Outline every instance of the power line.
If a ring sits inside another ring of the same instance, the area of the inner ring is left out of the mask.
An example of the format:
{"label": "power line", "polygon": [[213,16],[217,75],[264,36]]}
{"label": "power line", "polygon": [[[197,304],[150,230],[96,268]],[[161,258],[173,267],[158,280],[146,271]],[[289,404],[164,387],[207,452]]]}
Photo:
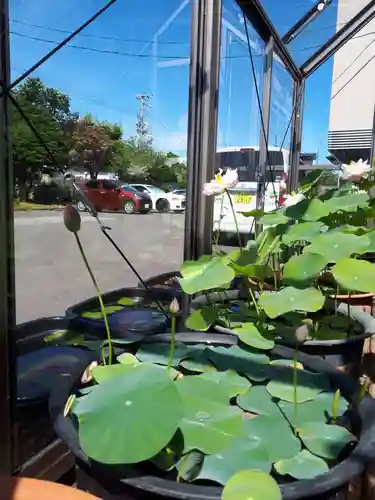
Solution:
{"label": "power line", "polygon": [[[134,43],[147,43],[151,40],[146,40],[138,39],[114,37],[110,36],[98,35],[84,33],[80,33],[79,36],[89,38],[106,40],[111,41],[116,41]],[[56,32],[66,34],[68,34],[72,31],[52,27],[43,25],[30,23],[23,21],[12,19],[11,18],[11,22],[19,24],[26,26],[34,27],[47,30],[52,32]],[[186,42],[179,41],[175,40],[165,40],[159,41],[158,39],[157,44],[176,45],[190,45],[190,41]]]}
{"label": "power line", "polygon": [[[92,16],[62,41],[57,44],[54,48],[33,65],[23,74],[15,81],[10,84],[7,90],[9,91],[26,78],[34,71],[43,64],[51,57],[63,47],[69,43],[72,39],[84,29],[97,19],[114,4],[118,0],[109,0],[107,4],[100,9]],[[1,96],[4,95],[2,91]]]}
{"label": "power line", "polygon": [[343,86],[331,97],[331,101],[342,91],[346,88],[348,84],[356,78],[361,71],[367,67],[370,62],[375,59],[375,53],[366,63],[362,65],[359,69]]}
{"label": "power line", "polygon": [[374,42],[375,44],[375,37],[370,43],[365,46],[365,47],[351,63],[335,78],[332,83],[334,84],[344,73],[350,69],[353,65],[364,53]]}

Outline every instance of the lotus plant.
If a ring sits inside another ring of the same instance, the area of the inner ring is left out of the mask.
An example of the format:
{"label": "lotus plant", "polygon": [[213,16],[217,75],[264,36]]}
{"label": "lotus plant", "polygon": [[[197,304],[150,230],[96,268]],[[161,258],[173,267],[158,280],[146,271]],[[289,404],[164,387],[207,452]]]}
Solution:
{"label": "lotus plant", "polygon": [[[84,250],[80,239],[78,233],[81,227],[81,217],[76,207],[69,202],[64,209],[63,218],[65,226],[70,232],[74,234],[81,256],[94,286],[96,292],[104,322],[107,335],[109,352],[108,357],[108,361],[111,366],[112,363],[112,348],[111,335],[106,313],[100,290],[97,281],[89,263]],[[102,352],[104,365],[106,363],[104,353],[104,347]]]}

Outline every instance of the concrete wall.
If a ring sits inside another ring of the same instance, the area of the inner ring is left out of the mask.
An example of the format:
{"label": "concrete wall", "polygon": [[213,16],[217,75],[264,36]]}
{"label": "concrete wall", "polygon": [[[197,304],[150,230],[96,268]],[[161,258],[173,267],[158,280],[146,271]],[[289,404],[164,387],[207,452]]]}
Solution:
{"label": "concrete wall", "polygon": [[[334,57],[334,62],[329,131],[329,150],[340,149],[339,147],[357,149],[370,148],[373,122],[375,99],[375,58],[371,60],[375,53],[375,18],[359,33],[336,53]],[[356,15],[370,0],[339,0],[337,25],[338,29],[351,18]]]}

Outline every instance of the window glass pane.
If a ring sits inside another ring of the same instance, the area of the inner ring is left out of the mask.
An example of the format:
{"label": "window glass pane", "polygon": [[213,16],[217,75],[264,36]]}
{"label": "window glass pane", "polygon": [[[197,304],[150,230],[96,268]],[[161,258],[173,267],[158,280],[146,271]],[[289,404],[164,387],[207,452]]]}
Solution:
{"label": "window glass pane", "polygon": [[[116,3],[72,41],[15,88],[15,96],[46,144],[54,158],[41,145],[26,123],[13,111],[13,150],[15,181],[15,243],[17,324],[48,317],[64,316],[67,310],[88,299],[94,299],[85,307],[98,308],[96,292],[73,235],[64,227],[62,209],[71,193],[71,185],[64,182],[64,174],[69,171],[80,186],[85,186],[89,200],[96,210],[100,221],[139,274],[135,274],[103,233],[97,221],[89,212],[78,195],[72,198],[81,214],[80,240],[102,294],[139,285],[139,281],[164,273],[169,275],[152,282],[156,288],[170,288],[182,262],[183,251],[185,196],[170,193],[174,189],[186,189],[187,170],[186,157],[190,39],[190,2],[170,0],[131,0]],[[47,9],[44,0],[11,0],[11,68],[13,81],[108,2],[89,0],[83,2],[50,0]],[[33,417],[19,418],[17,466],[38,452],[54,437],[43,433],[46,404],[37,423],[38,409]],[[23,353],[38,352],[46,345],[42,331],[39,344],[23,343]],[[115,181],[136,186],[137,190],[108,191],[117,185]],[[22,329],[29,341],[38,326]],[[26,445],[26,433],[34,439],[32,446]],[[81,309],[72,312],[81,322]],[[142,185],[154,187],[151,193]]]}
{"label": "window glass pane", "polygon": [[[230,192],[236,212],[247,211],[255,207],[256,199],[256,173],[259,163],[259,151],[261,124],[259,101],[262,102],[263,88],[263,72],[265,49],[264,43],[250,23],[245,24],[242,13],[234,0],[224,0],[223,5],[221,59],[219,97],[218,132],[217,142],[216,170],[231,168],[237,169],[240,182],[235,189]],[[215,197],[214,208],[214,242],[233,245],[238,245],[235,221],[229,200],[224,196]],[[252,220],[237,213],[239,228],[243,240],[248,239],[252,228]],[[253,75],[251,61],[253,61],[255,80]]]}

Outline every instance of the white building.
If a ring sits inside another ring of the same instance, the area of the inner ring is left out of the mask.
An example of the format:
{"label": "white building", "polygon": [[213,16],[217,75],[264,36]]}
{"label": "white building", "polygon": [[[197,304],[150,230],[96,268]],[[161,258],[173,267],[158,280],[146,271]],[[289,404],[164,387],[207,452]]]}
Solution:
{"label": "white building", "polygon": [[[344,163],[362,158],[370,161],[374,122],[375,96],[375,18],[367,25],[335,54],[334,59],[328,144],[328,150],[339,162]],[[339,0],[337,25],[338,29],[360,11],[370,0]]]}

